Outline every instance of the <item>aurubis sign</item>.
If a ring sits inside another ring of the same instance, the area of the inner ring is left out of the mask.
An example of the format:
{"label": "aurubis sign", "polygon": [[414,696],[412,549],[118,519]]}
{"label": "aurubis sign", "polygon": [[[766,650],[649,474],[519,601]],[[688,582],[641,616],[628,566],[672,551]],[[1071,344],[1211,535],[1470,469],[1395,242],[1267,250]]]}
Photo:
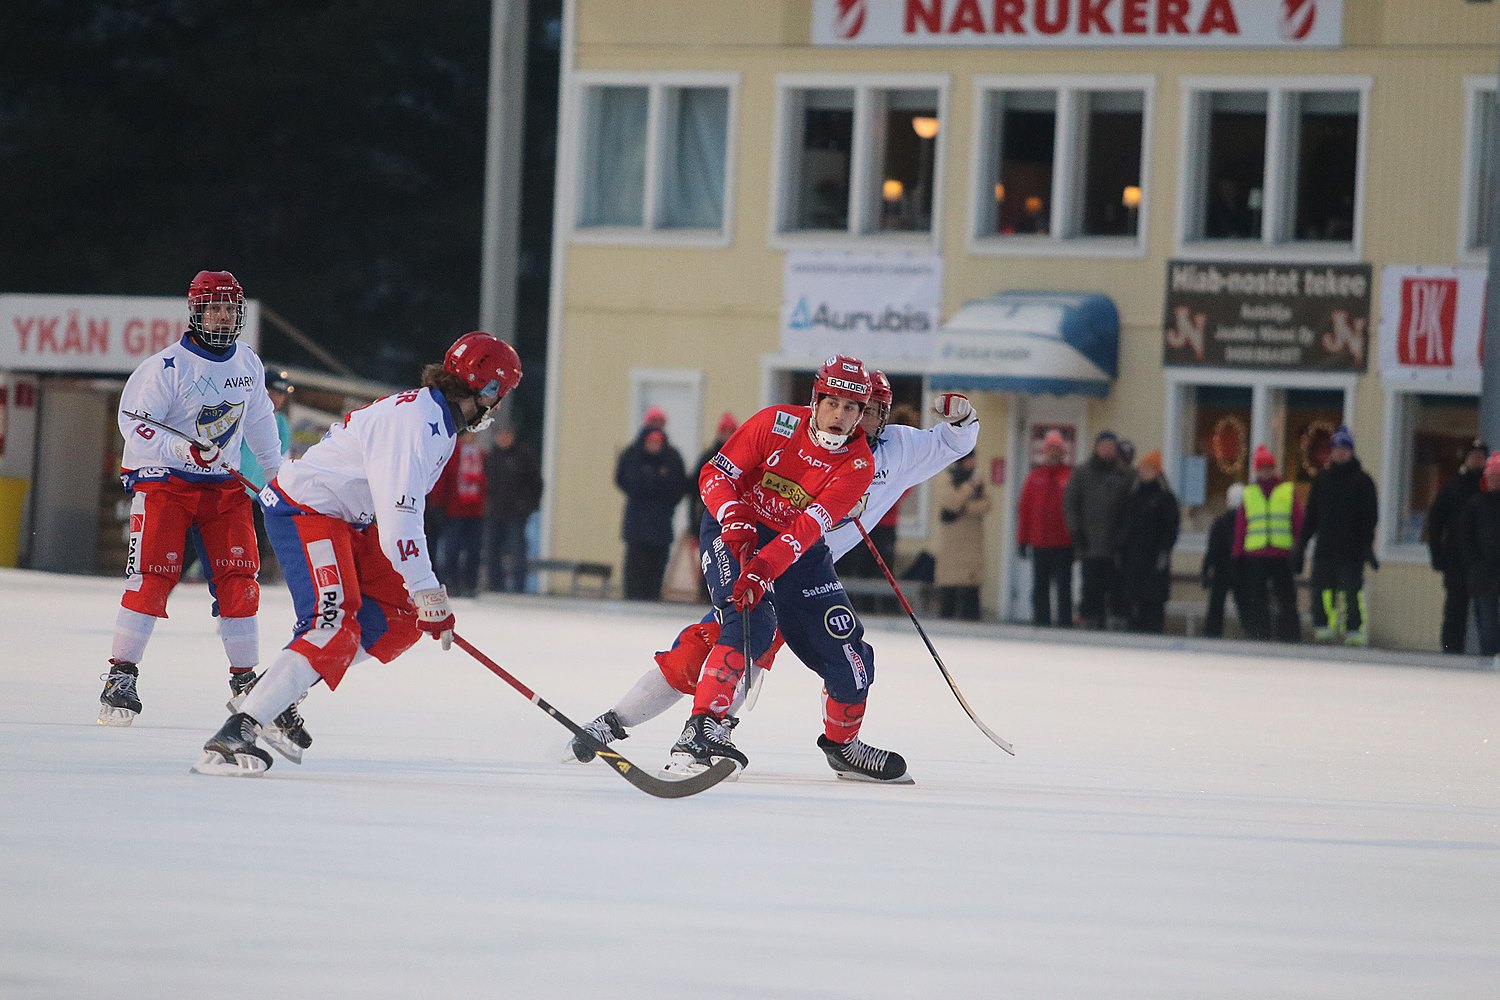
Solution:
{"label": "aurubis sign", "polygon": [[[131,372],[141,361],[179,339],[188,327],[186,297],[69,296],[61,295],[0,295],[0,369],[43,371]],[[241,339],[253,348],[258,342],[258,303],[249,300]]]}
{"label": "aurubis sign", "polygon": [[814,45],[851,46],[1294,47],[1325,48],[1341,45],[1343,0],[814,0],[812,39]]}

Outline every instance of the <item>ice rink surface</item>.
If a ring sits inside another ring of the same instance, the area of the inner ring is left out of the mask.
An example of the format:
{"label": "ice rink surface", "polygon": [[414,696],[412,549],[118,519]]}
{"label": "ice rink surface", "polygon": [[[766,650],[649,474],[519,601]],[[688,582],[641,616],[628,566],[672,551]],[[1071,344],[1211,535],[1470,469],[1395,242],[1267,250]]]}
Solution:
{"label": "ice rink surface", "polygon": [[[602,765],[557,764],[567,732],[463,653],[425,641],[393,665],[361,664],[335,693],[318,686],[302,707],[316,742],[300,768],[280,760],[262,780],[198,777],[187,770],[225,715],[226,671],[201,584],[180,587],[140,669],[144,713],[129,730],[94,724],[120,582],[0,569],[0,998],[409,997],[806,998],[1488,998],[1500,997],[1500,675],[1485,672],[977,638],[923,622],[975,711],[1018,749],[1008,758],[968,722],[906,618],[871,624],[878,672],[863,737],[907,755],[917,785],[891,788],[835,780],[814,744],[821,727],[816,677],[785,653],[736,737],[752,764],[741,780],[678,802],[648,798]],[[457,602],[459,631],[580,724],[609,706],[692,616],[691,608],[495,598]],[[659,765],[687,713],[686,702],[618,745],[637,764]],[[289,636],[290,600],[268,584],[260,621],[266,662]]]}

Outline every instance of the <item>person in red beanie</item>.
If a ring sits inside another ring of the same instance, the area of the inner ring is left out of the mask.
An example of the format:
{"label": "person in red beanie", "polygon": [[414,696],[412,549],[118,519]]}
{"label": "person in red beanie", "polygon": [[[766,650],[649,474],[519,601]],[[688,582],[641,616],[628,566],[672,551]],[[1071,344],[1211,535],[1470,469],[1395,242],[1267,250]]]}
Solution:
{"label": "person in red beanie", "polygon": [[[1020,493],[1017,526],[1018,555],[1032,561],[1032,605],[1034,625],[1069,627],[1073,624],[1073,550],[1063,507],[1063,497],[1072,469],[1066,462],[1067,444],[1059,430],[1051,429],[1043,437],[1043,463],[1029,471]],[[1056,591],[1056,618],[1052,613],[1052,593]]]}
{"label": "person in red beanie", "polygon": [[[1294,551],[1301,532],[1304,513],[1291,482],[1283,480],[1279,474],[1275,457],[1265,445],[1257,445],[1253,460],[1254,480],[1246,488],[1243,503],[1236,518],[1233,558],[1239,559],[1247,614],[1244,624],[1247,636],[1254,639],[1277,638],[1294,643],[1300,639],[1300,623],[1296,602]],[[1269,606],[1272,594],[1276,603],[1274,620]]]}

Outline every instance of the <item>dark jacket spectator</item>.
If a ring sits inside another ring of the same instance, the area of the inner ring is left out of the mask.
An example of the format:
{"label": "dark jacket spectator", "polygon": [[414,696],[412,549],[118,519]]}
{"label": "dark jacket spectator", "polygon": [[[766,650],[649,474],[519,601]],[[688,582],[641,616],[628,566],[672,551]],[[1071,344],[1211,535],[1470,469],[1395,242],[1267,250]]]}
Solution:
{"label": "dark jacket spectator", "polygon": [[621,535],[626,544],[625,576],[625,597],[634,600],[655,600],[659,598],[672,538],[672,514],[683,496],[687,480],[681,456],[667,441],[663,430],[648,426],[642,428],[636,439],[618,458],[614,482],[627,496]]}
{"label": "dark jacket spectator", "polygon": [[1311,615],[1315,639],[1332,641],[1342,636],[1346,644],[1360,646],[1368,644],[1368,623],[1365,614],[1363,565],[1378,566],[1373,550],[1378,513],[1376,487],[1370,476],[1364,472],[1354,452],[1354,438],[1348,428],[1340,426],[1331,437],[1331,463],[1313,477],[1305,516],[1300,530],[1296,563],[1310,544],[1316,541],[1311,575]]}
{"label": "dark jacket spectator", "polygon": [[715,440],[699,456],[695,464],[687,469],[687,483],[684,495],[689,503],[687,533],[696,540],[705,509],[699,492],[698,477],[703,467],[710,462],[738,427],[738,421],[732,413],[726,411],[721,415],[716,429]]}
{"label": "dark jacket spectator", "polygon": [[538,457],[530,447],[517,439],[514,428],[504,427],[498,431],[487,462],[491,489],[488,517],[488,573],[490,590],[518,593],[525,590],[528,556],[525,530],[527,521],[540,504],[543,482]]}
{"label": "dark jacket spectator", "polygon": [[1226,510],[1212,522],[1200,571],[1202,587],[1210,592],[1205,619],[1204,634],[1208,637],[1223,637],[1226,598],[1233,592],[1241,623],[1245,621],[1245,611],[1239,584],[1239,566],[1233,555],[1235,526],[1244,491],[1244,484],[1234,483],[1226,490]]}
{"label": "dark jacket spectator", "polygon": [[1476,440],[1469,445],[1461,468],[1440,489],[1428,513],[1426,530],[1432,568],[1442,574],[1445,594],[1441,632],[1441,648],[1444,653],[1459,654],[1465,652],[1470,601],[1465,560],[1457,543],[1456,528],[1459,515],[1471,497],[1480,491],[1484,465],[1489,456],[1489,449],[1483,441]]}
{"label": "dark jacket spectator", "polygon": [[1494,454],[1486,461],[1481,491],[1470,497],[1460,514],[1456,531],[1457,542],[1464,557],[1470,594],[1474,603],[1479,635],[1481,654],[1488,656],[1500,654],[1500,454]]}
{"label": "dark jacket spectator", "polygon": [[1116,561],[1121,513],[1125,496],[1131,485],[1131,478],[1118,458],[1118,437],[1107,429],[1096,437],[1093,452],[1089,459],[1074,469],[1064,492],[1064,509],[1067,528],[1072,541],[1074,554],[1082,563],[1082,592],[1079,610],[1081,624],[1093,628],[1104,628],[1108,614],[1123,615],[1124,609],[1119,590]]}
{"label": "dark jacket spectator", "polygon": [[1163,630],[1165,606],[1170,585],[1171,553],[1176,544],[1180,523],[1179,503],[1161,475],[1161,454],[1153,450],[1142,456],[1139,463],[1138,480],[1123,504],[1119,551],[1121,587],[1126,606],[1127,627],[1132,631],[1158,633]]}

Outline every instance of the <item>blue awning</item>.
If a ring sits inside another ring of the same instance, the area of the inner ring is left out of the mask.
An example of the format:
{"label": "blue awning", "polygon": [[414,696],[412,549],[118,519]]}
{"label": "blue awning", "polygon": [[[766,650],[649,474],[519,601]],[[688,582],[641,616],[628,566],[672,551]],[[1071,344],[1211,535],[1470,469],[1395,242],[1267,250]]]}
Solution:
{"label": "blue awning", "polygon": [[1102,294],[1042,292],[1004,292],[967,302],[939,329],[929,381],[934,390],[970,389],[1105,397],[1118,372],[1119,316],[1112,299]]}

